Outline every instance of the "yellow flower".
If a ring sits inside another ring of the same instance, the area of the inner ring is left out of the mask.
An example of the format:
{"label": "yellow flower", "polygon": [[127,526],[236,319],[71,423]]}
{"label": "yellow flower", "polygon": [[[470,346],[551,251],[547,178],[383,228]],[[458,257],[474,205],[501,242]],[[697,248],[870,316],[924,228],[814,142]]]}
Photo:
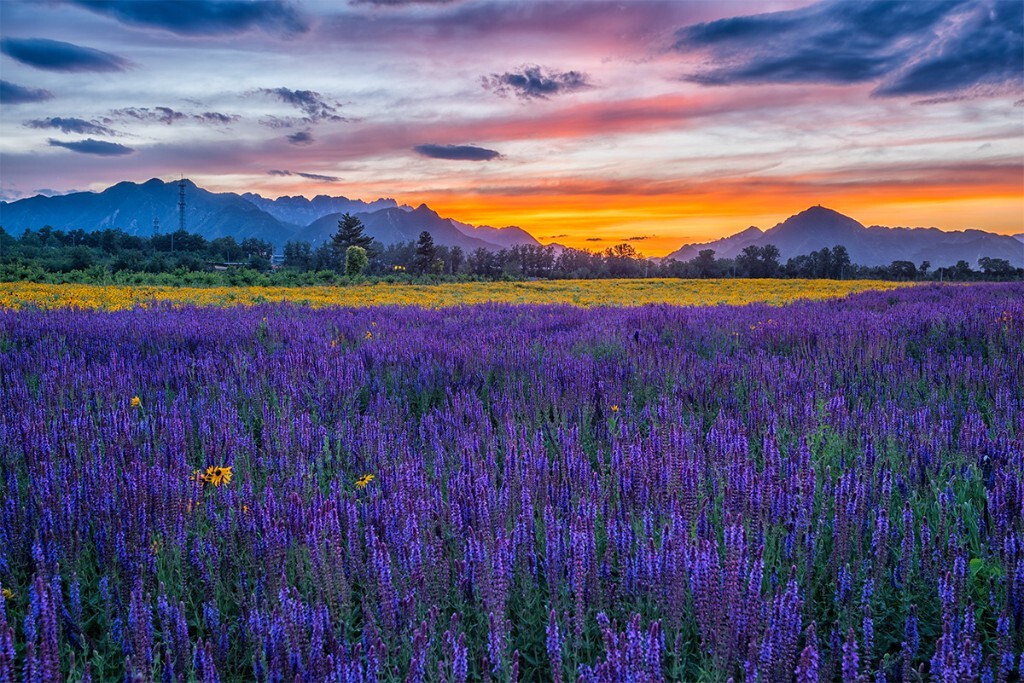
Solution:
{"label": "yellow flower", "polygon": [[366,487],[370,482],[374,480],[374,475],[370,474],[367,474],[358,479],[355,485],[357,489],[362,489]]}
{"label": "yellow flower", "polygon": [[0,592],[6,602],[14,599],[14,594],[12,590],[8,588],[4,587]]}
{"label": "yellow flower", "polygon": [[373,335],[371,331],[367,331],[365,334],[365,338],[368,340],[369,340],[373,339]]}
{"label": "yellow flower", "polygon": [[231,466],[208,466],[202,477],[203,481],[211,484],[216,487],[229,484],[233,475]]}
{"label": "yellow flower", "polygon": [[141,407],[142,403],[140,397],[136,395],[132,397],[130,403],[131,407],[136,408]]}
{"label": "yellow flower", "polygon": [[615,404],[611,406],[611,412],[613,413],[617,413],[619,412],[619,408],[618,404]]}

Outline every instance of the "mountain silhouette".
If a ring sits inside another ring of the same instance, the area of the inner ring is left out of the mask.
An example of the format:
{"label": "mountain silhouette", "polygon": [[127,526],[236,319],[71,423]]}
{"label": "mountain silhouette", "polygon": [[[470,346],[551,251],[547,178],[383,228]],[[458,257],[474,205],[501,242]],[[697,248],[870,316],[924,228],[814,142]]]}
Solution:
{"label": "mountain silhouette", "polygon": [[706,243],[684,245],[664,258],[685,261],[695,258],[702,249],[713,249],[718,258],[735,258],[748,246],[775,245],[779,250],[782,260],[839,245],[846,247],[852,262],[859,265],[874,266],[888,265],[897,259],[918,263],[929,260],[932,267],[950,266],[963,259],[974,267],[980,257],[1004,258],[1016,267],[1024,266],[1024,244],[1013,237],[979,230],[945,231],[934,228],[917,228],[873,226],[866,227],[851,217],[821,206],[813,206],[789,218],[766,231],[752,227],[731,236]]}
{"label": "mountain silhouette", "polygon": [[[118,228],[130,234],[148,236],[153,233],[154,219],[158,219],[160,230],[167,233],[179,228],[179,183],[152,179],[142,184],[121,182],[101,192],[80,192],[50,197],[41,195],[12,202],[0,202],[0,223],[10,234],[18,234],[28,228],[37,229],[46,225],[63,230],[81,229],[88,232],[110,228]],[[201,234],[208,239],[230,236],[240,240],[250,237],[276,242],[297,230],[298,226],[280,221],[235,193],[213,193],[196,186],[191,180],[185,180],[185,226],[188,231]]]}
{"label": "mountain silhouette", "polygon": [[[487,226],[477,227],[442,217],[425,205],[415,209],[398,205],[395,200],[382,198],[370,202],[344,197],[317,196],[310,200],[300,196],[269,199],[257,194],[212,193],[185,179],[185,229],[211,239],[228,236],[241,240],[252,237],[268,241],[280,247],[289,241],[298,240],[320,243],[335,233],[340,216],[344,213],[356,214],[364,223],[367,234],[384,244],[413,241],[425,230],[431,233],[437,245],[459,246],[468,252],[478,248],[496,250],[517,244],[539,244],[530,234],[518,227],[496,228]],[[134,235],[150,236],[157,218],[161,232],[176,231],[179,226],[179,183],[153,179],[143,183],[121,182],[101,192],[80,192],[50,197],[41,195],[12,202],[0,202],[0,224],[8,233],[16,235],[29,228],[38,229],[46,225],[65,231],[80,229],[88,232],[116,227]]]}
{"label": "mountain silhouette", "polygon": [[[443,218],[424,204],[411,211],[398,207],[366,213],[354,213],[365,225],[365,233],[383,244],[392,244],[417,240],[422,231],[430,232],[435,244],[449,247],[458,246],[467,252],[480,248],[495,250],[499,245],[477,238],[467,236],[453,225],[450,219]],[[324,216],[307,226],[301,231],[299,239],[317,244],[329,239],[336,232],[342,213],[335,213]]]}

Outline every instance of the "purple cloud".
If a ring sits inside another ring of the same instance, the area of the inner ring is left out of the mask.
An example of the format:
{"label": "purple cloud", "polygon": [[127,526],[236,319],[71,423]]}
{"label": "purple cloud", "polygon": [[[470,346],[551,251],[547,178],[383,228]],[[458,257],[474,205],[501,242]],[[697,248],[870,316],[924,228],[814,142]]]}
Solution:
{"label": "purple cloud", "polygon": [[85,140],[68,142],[51,139],[47,142],[50,146],[61,147],[78,153],[102,156],[121,156],[131,154],[136,150],[129,147],[122,145],[89,138]]}
{"label": "purple cloud", "polygon": [[5,80],[0,80],[0,103],[9,105],[29,103],[45,101],[53,98],[53,94],[47,90],[31,88],[18,85]]}
{"label": "purple cloud", "polygon": [[117,132],[105,126],[78,118],[51,117],[44,119],[38,119],[25,122],[25,126],[38,129],[56,129],[66,133],[90,134],[103,135],[116,135]]}
{"label": "purple cloud", "polygon": [[421,144],[413,148],[416,153],[429,158],[449,160],[476,161],[488,161],[501,157],[500,153],[494,150],[470,145],[453,145]]}
{"label": "purple cloud", "polygon": [[292,35],[309,31],[310,23],[308,17],[292,3],[281,0],[148,0],[66,0],[70,3],[130,25],[163,30],[181,35],[215,35],[236,34],[256,29],[273,34]]}
{"label": "purple cloud", "polygon": [[130,66],[128,61],[116,55],[98,50],[59,41],[35,38],[5,38],[0,43],[0,51],[21,63],[40,69],[64,72],[101,72],[124,71]]}
{"label": "purple cloud", "polygon": [[259,89],[257,92],[272,96],[281,101],[294,106],[305,114],[307,122],[326,121],[341,121],[345,120],[337,112],[338,103],[327,102],[319,92],[308,90],[293,90],[283,87],[270,89],[266,88]]}
{"label": "purple cloud", "polygon": [[308,145],[313,143],[314,141],[313,137],[310,131],[302,131],[286,136],[286,137],[289,142],[294,145]]}
{"label": "purple cloud", "polygon": [[522,99],[546,99],[553,95],[571,92],[590,87],[586,74],[577,71],[555,72],[539,66],[525,66],[516,71],[484,77],[483,82],[485,87],[503,95],[513,93]]}

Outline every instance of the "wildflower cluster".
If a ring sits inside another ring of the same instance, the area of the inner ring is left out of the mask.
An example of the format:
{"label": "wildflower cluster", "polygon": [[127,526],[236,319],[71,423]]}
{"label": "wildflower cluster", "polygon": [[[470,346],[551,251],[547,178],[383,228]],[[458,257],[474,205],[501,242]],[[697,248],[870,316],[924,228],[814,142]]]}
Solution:
{"label": "wildflower cluster", "polygon": [[196,480],[203,484],[209,484],[215,487],[229,484],[233,476],[232,466],[210,466],[201,472],[197,471],[192,475]]}
{"label": "wildflower cluster", "polygon": [[70,307],[112,310],[151,306],[155,301],[176,305],[230,306],[289,301],[317,307],[334,306],[366,307],[371,306],[414,305],[435,308],[491,302],[527,304],[569,304],[579,306],[638,306],[663,303],[678,305],[739,305],[756,302],[778,305],[800,300],[833,298],[867,290],[890,290],[914,285],[910,283],[886,281],[776,280],[744,280],[621,279],[617,280],[536,281],[510,284],[498,282],[454,283],[419,285],[384,283],[345,287],[184,287],[46,284],[19,282],[0,283],[0,308],[55,308]]}

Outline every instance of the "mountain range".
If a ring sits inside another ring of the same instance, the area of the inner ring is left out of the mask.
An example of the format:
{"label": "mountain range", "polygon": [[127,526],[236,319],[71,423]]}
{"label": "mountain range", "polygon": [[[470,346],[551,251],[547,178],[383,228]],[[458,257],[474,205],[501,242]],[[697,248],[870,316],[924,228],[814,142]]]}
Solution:
{"label": "mountain range", "polygon": [[[285,196],[273,200],[254,193],[213,193],[185,180],[185,228],[209,239],[231,236],[240,241],[253,236],[280,246],[293,239],[319,244],[335,233],[340,215],[351,212],[363,221],[367,234],[384,244],[413,241],[426,229],[440,246],[458,246],[467,252],[480,248],[495,250],[517,245],[541,245],[529,232],[519,227],[474,226],[441,216],[424,204],[414,208],[384,197],[371,201],[321,195],[315,197]],[[695,258],[702,249],[713,249],[719,258],[734,258],[749,246],[775,245],[780,250],[781,260],[840,244],[846,247],[852,262],[861,265],[886,265],[895,260],[929,261],[933,267],[948,266],[964,259],[974,267],[982,256],[1005,259],[1018,268],[1024,266],[1024,234],[1008,236],[978,230],[944,231],[936,228],[866,227],[852,218],[817,205],[795,215],[767,230],[752,226],[730,236],[704,243],[684,245],[664,258],[685,261]],[[155,219],[164,233],[179,227],[179,183],[153,179],[143,183],[121,182],[101,192],[81,192],[49,197],[41,195],[0,204],[0,224],[10,235],[48,225],[61,230],[119,228],[131,234],[152,235]],[[548,245],[560,252],[560,245]]]}
{"label": "mountain range", "polygon": [[[231,236],[240,241],[252,237],[271,242],[279,248],[292,239],[318,244],[334,235],[342,213],[352,213],[363,221],[367,234],[384,244],[413,241],[425,230],[431,233],[437,245],[460,247],[467,252],[479,248],[494,250],[517,245],[540,245],[530,234],[518,227],[495,228],[488,226],[477,227],[442,217],[425,205],[415,208],[399,205],[394,199],[382,198],[369,202],[343,197],[317,196],[310,200],[301,196],[269,199],[257,194],[213,193],[185,180],[185,228],[209,239]],[[143,183],[121,182],[101,192],[81,192],[49,197],[40,195],[11,202],[0,202],[0,225],[9,233],[17,235],[27,228],[37,229],[47,225],[65,231],[80,228],[87,231],[119,228],[131,234],[150,236],[156,228],[166,233],[179,228],[179,183],[153,179]]]}
{"label": "mountain range", "polygon": [[838,245],[846,246],[852,263],[869,266],[887,265],[896,260],[906,260],[917,264],[928,260],[932,267],[950,266],[963,259],[973,267],[981,257],[1005,259],[1016,267],[1024,267],[1024,245],[1016,236],[1002,235],[979,230],[945,231],[935,228],[917,228],[872,226],[866,227],[854,219],[822,206],[816,206],[803,211],[765,231],[753,226],[731,236],[705,243],[685,245],[664,258],[685,261],[695,258],[702,249],[713,249],[717,258],[734,258],[749,246],[762,247],[771,244],[778,248],[783,263],[789,258]]}

